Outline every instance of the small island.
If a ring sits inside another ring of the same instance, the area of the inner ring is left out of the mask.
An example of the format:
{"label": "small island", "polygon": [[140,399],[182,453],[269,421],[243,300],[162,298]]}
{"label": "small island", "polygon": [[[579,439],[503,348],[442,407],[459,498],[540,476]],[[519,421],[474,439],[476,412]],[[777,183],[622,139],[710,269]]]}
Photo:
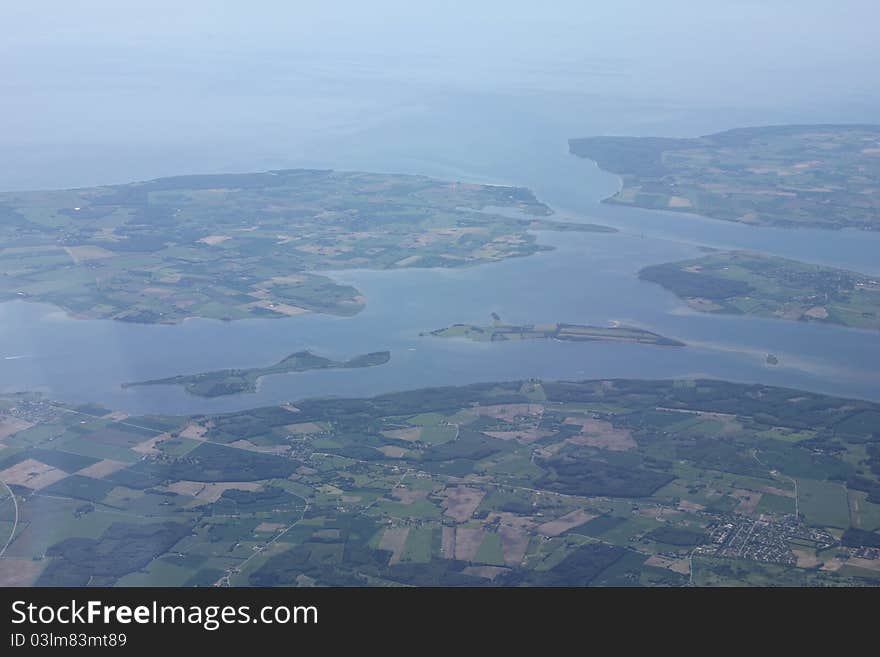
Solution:
{"label": "small island", "polygon": [[835,324],[857,328],[880,329],[880,278],[834,268],[805,263],[774,256],[737,251],[715,253],[696,259],[650,266],[639,271],[640,279],[659,284],[675,294],[696,310],[713,313],[750,315]]}
{"label": "small island", "polygon": [[275,364],[267,367],[242,369],[227,369],[188,375],[181,375],[160,379],[121,384],[123,388],[152,385],[183,385],[189,393],[204,397],[212,397],[256,391],[258,380],[263,376],[321,369],[346,369],[378,366],[390,362],[390,351],[379,351],[357,356],[346,361],[335,361],[304,350],[292,354]]}
{"label": "small island", "polygon": [[686,346],[682,342],[639,328],[620,325],[605,327],[559,323],[532,325],[506,325],[496,313],[492,313],[492,323],[488,326],[483,326],[468,324],[456,324],[419,335],[426,336],[454,338],[459,337],[481,342],[489,342],[536,339],[549,339],[572,342],[591,342],[595,341],[628,342],[666,346]]}
{"label": "small island", "polygon": [[570,153],[594,160],[600,168],[622,176],[622,188],[604,202],[638,207],[697,214],[716,219],[788,228],[857,229],[880,230],[880,187],[880,125],[785,125],[737,129],[694,138],[638,137],[594,137],[570,140]]}

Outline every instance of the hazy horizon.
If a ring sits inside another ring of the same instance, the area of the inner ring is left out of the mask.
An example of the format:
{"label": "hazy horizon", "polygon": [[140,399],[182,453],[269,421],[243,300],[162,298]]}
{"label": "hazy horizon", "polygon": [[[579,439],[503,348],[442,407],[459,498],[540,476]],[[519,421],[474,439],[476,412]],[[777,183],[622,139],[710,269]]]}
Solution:
{"label": "hazy horizon", "polygon": [[599,131],[610,134],[695,134],[749,124],[871,121],[880,107],[880,88],[871,83],[880,50],[872,28],[879,12],[870,2],[747,2],[622,4],[560,2],[535,6],[526,2],[431,3],[427,6],[389,0],[376,3],[333,2],[318,7],[301,3],[255,2],[219,9],[209,2],[114,2],[95,0],[71,4],[39,1],[0,9],[6,31],[0,43],[3,135],[0,144],[0,190],[87,185],[195,171],[246,170],[313,162],[349,165],[325,140],[378,128],[392,133],[402,116],[418,123],[421,113],[443,103],[458,102],[457,117],[468,117],[467,104],[499,99],[559,130],[558,140]]}

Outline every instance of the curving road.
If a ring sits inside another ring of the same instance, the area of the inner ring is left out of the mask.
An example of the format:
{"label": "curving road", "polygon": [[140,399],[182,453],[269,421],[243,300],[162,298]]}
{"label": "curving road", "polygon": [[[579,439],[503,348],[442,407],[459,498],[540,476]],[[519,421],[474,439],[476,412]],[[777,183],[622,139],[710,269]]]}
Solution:
{"label": "curving road", "polygon": [[19,519],[19,509],[16,496],[12,490],[4,481],[0,480],[0,482],[7,490],[12,499],[15,511],[15,518],[10,536],[0,551],[0,558],[2,558],[15,536]]}

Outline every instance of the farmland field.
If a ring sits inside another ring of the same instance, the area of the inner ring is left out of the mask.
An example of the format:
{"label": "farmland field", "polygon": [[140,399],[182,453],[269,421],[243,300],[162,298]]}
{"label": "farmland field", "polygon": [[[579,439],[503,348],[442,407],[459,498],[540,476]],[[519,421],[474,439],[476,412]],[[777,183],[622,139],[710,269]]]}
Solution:
{"label": "farmland field", "polygon": [[698,259],[650,266],[638,272],[641,279],[660,284],[685,300],[691,308],[704,312],[751,315],[872,329],[880,329],[880,279],[852,272],[793,261],[777,257],[741,252],[723,252],[708,255]]}
{"label": "farmland field", "polygon": [[[687,584],[693,562],[699,584],[861,584],[876,576],[862,555],[877,535],[880,501],[880,453],[875,449],[877,405],[786,389],[706,380],[549,382],[529,381],[409,391],[359,399],[313,399],[286,406],[194,417],[129,417],[90,407],[73,408],[31,393],[0,398],[3,425],[22,427],[2,439],[0,479],[10,485],[22,515],[7,556],[34,564],[20,575],[25,584],[296,585],[330,584],[559,585]],[[8,500],[0,506],[0,530],[12,532]],[[786,434],[810,426],[815,436],[792,443]],[[813,563],[828,566],[818,574],[809,569]],[[125,544],[125,559],[112,555]]]}
{"label": "farmland field", "polygon": [[611,137],[594,137],[570,140],[570,151],[577,155],[595,160],[599,166],[622,176],[623,188],[605,201],[610,203],[696,214],[737,222],[793,228],[816,227],[833,229],[848,228],[879,230],[880,193],[873,185],[880,174],[880,128],[875,125],[790,125],[736,129],[695,138]]}

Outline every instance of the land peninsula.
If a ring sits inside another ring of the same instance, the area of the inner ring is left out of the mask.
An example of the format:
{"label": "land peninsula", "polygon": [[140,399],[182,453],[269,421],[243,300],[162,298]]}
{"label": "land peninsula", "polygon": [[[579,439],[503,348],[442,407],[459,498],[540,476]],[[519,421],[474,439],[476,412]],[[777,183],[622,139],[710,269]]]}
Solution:
{"label": "land peninsula", "polygon": [[738,251],[713,253],[696,259],[650,266],[639,271],[639,278],[661,285],[681,298],[693,308],[704,312],[749,315],[834,324],[855,328],[880,329],[880,277],[873,277],[845,270],[804,263],[775,256]]}
{"label": "land peninsula", "polygon": [[599,167],[622,176],[622,188],[605,202],[617,204],[697,214],[713,218],[759,225],[800,228],[880,230],[880,125],[786,125],[737,129],[695,138],[621,137],[594,137],[570,140],[570,153],[596,161]]}
{"label": "land peninsula", "polygon": [[552,211],[525,188],[446,182],[420,176],[313,170],[284,170],[261,173],[182,176],[128,184],[70,190],[0,193],[0,301],[19,299],[56,304],[75,316],[147,323],[175,323],[192,316],[218,319],[277,318],[310,312],[351,315],[363,308],[364,300],[355,288],[337,283],[319,272],[352,268],[458,267],[529,255],[551,247],[538,245],[532,229],[606,231],[610,228],[547,220]]}

